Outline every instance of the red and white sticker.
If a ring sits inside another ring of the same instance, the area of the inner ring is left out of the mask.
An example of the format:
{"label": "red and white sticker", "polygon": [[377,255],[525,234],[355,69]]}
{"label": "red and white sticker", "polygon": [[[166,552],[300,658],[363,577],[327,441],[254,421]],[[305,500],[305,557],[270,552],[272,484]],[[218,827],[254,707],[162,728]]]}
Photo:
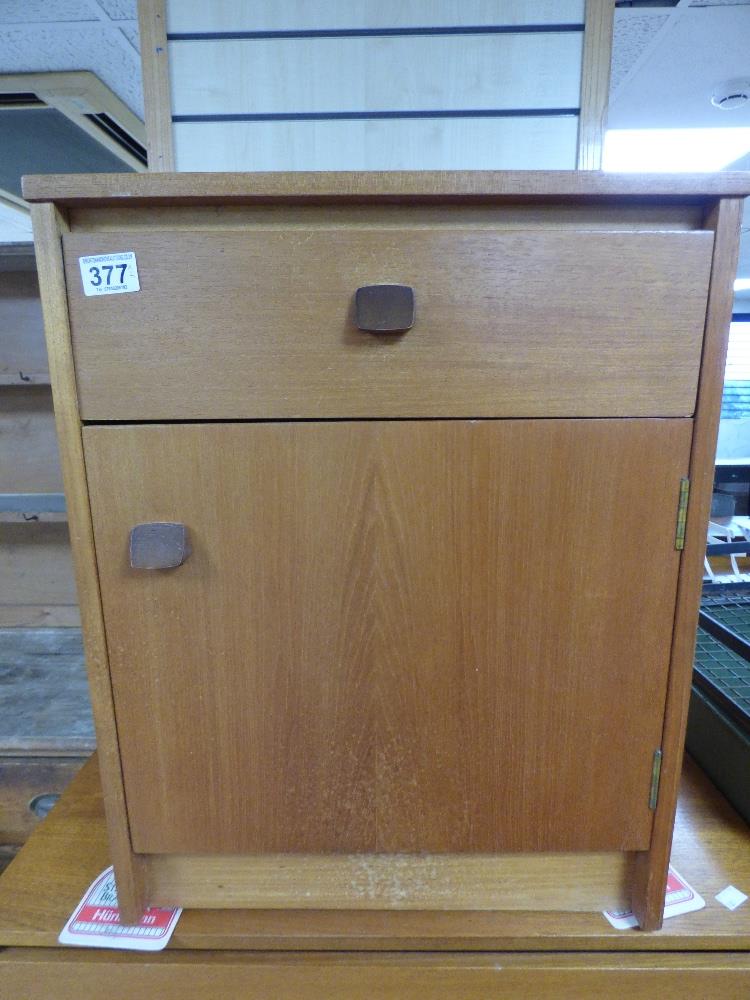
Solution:
{"label": "red and white sticker", "polygon": [[[669,867],[665,900],[664,919],[705,908],[705,901],[671,866]],[[617,911],[609,910],[602,913],[613,927],[617,929],[628,929],[638,927],[638,921],[632,911],[628,910]]]}
{"label": "red and white sticker", "polygon": [[182,909],[149,908],[145,911],[137,925],[129,926],[120,923],[117,895],[113,870],[110,866],[91,885],[67,922],[58,939],[61,944],[88,947],[95,947],[150,951],[161,951],[171,938]]}

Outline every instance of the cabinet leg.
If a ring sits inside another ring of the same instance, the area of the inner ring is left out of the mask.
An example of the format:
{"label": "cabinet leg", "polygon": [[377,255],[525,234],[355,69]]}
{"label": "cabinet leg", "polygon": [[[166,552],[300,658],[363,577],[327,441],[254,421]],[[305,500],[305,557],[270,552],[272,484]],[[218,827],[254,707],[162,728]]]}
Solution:
{"label": "cabinet leg", "polygon": [[121,923],[128,925],[135,925],[139,923],[147,904],[144,866],[139,856],[132,854],[127,858],[114,862],[114,869]]}
{"label": "cabinet leg", "polygon": [[650,850],[636,853],[631,900],[632,908],[642,931],[653,931],[661,929],[663,921],[663,915],[668,869],[668,853],[666,863],[660,863],[660,859],[655,857]]}

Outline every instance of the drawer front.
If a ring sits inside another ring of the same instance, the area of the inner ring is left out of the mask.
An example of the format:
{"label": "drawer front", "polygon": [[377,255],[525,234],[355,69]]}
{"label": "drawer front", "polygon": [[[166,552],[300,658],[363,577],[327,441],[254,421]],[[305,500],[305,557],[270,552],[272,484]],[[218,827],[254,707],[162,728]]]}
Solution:
{"label": "drawer front", "polygon": [[[377,417],[685,416],[694,410],[713,238],[709,232],[606,232],[425,228],[270,228],[226,231],[71,233],[64,240],[72,333],[82,418],[90,421],[133,420]],[[357,329],[354,300],[360,285],[402,283],[414,289],[415,321],[405,333],[372,333]],[[135,251],[141,291],[91,296],[83,293],[79,256]]]}

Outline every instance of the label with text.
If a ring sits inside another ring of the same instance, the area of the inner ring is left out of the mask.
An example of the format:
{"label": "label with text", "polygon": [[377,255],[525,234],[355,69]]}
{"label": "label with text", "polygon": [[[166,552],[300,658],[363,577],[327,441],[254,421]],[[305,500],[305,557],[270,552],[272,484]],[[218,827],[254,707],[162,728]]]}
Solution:
{"label": "label with text", "polygon": [[79,261],[85,296],[92,296],[140,291],[140,286],[135,253],[129,251],[94,256],[80,257]]}
{"label": "label with text", "polygon": [[93,882],[67,922],[58,939],[61,944],[89,947],[96,947],[151,951],[161,951],[170,939],[182,909],[149,908],[145,911],[137,925],[130,926],[121,924],[113,868],[109,867]]}

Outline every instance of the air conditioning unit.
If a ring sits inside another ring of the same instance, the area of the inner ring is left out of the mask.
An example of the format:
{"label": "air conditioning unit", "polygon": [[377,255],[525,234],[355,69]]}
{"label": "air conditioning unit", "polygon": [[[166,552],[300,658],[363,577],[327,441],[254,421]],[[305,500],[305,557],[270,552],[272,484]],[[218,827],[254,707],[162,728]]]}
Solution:
{"label": "air conditioning unit", "polygon": [[124,172],[147,170],[144,124],[94,73],[88,71],[0,74],[0,204],[23,211],[26,207],[21,196],[21,175],[31,173]]}

